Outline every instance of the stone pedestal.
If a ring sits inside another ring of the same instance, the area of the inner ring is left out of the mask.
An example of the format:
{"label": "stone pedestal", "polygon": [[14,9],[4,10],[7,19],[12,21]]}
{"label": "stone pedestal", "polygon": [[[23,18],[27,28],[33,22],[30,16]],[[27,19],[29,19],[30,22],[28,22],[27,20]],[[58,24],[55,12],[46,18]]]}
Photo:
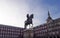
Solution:
{"label": "stone pedestal", "polygon": [[26,38],[33,38],[33,29],[26,29],[28,30],[24,30],[24,34],[23,37]]}

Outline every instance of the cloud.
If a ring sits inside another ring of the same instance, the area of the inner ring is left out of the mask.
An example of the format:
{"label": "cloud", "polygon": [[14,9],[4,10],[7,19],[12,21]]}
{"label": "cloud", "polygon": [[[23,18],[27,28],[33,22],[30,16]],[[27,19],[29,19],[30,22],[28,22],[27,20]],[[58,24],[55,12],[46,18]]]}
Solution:
{"label": "cloud", "polygon": [[[59,17],[60,13],[58,12],[59,9],[58,9],[59,8],[57,4],[58,4],[58,2],[56,2],[57,0],[56,0],[55,1],[53,0],[53,2],[51,3],[52,0],[50,1],[49,0],[45,0],[45,1],[44,0],[29,0],[28,3],[30,9],[29,12],[31,14],[32,13],[34,14],[34,26],[36,26],[45,23],[48,15],[47,14],[48,14],[48,10],[50,12],[51,16],[53,19],[56,19],[56,17]],[[48,3],[47,1],[49,1]],[[56,3],[55,2],[56,2]],[[54,3],[55,3],[55,4]],[[53,5],[52,5],[53,4]],[[56,4],[56,5],[55,4]],[[57,14],[57,15],[56,14]]]}
{"label": "cloud", "polygon": [[26,14],[29,12],[27,12],[29,9],[25,1],[17,0],[3,0],[5,1],[0,1],[0,16],[1,20],[0,18],[0,24],[4,24],[13,26],[20,27],[24,27],[24,22],[26,18]]}
{"label": "cloud", "polygon": [[[24,27],[24,22],[26,20],[26,15],[27,13],[32,14],[33,13],[34,14],[34,19],[33,19],[34,26],[37,26],[46,22],[46,19],[47,19],[47,13],[48,13],[48,9],[50,12],[52,18],[54,18],[54,19],[56,18],[59,17],[60,13],[59,9],[60,7],[58,6],[57,2],[56,3],[57,5],[51,5],[53,2],[51,3],[50,1],[49,3],[47,2],[47,0],[45,1],[44,0],[5,0],[3,1],[3,0],[0,0],[0,24],[7,24],[7,25],[11,25],[11,26]],[[46,2],[47,2],[47,3]],[[48,4],[47,3],[48,3]],[[51,4],[50,4],[51,3]],[[56,15],[57,14],[57,15]]]}
{"label": "cloud", "polygon": [[34,26],[37,26],[43,23],[46,23],[43,21],[46,21],[47,16],[47,12],[48,12],[46,8],[44,7],[43,6],[41,3],[38,3],[42,1],[36,0],[38,1],[34,0],[29,1],[31,0],[29,0],[28,4],[30,9],[29,12],[29,14],[33,13],[34,14],[34,18],[33,23],[34,21]]}

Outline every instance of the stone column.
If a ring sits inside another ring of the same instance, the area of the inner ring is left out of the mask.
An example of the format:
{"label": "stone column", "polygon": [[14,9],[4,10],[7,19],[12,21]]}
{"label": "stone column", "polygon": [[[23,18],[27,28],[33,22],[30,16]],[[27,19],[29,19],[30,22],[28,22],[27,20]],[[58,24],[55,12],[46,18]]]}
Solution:
{"label": "stone column", "polygon": [[52,38],[54,38],[53,35]]}
{"label": "stone column", "polygon": [[48,38],[50,38],[49,35]]}
{"label": "stone column", "polygon": [[57,38],[56,34],[55,37],[56,38]]}

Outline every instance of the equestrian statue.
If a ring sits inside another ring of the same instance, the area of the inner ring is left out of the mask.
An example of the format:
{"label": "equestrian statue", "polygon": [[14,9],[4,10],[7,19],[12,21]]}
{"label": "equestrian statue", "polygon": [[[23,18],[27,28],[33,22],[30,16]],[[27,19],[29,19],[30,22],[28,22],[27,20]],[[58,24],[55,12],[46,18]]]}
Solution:
{"label": "equestrian statue", "polygon": [[31,23],[33,27],[33,21],[32,23],[33,15],[32,13],[29,17],[29,14],[27,14],[26,18],[27,16],[27,21],[26,19],[25,24],[24,28],[25,26],[25,30],[28,25],[30,26]]}

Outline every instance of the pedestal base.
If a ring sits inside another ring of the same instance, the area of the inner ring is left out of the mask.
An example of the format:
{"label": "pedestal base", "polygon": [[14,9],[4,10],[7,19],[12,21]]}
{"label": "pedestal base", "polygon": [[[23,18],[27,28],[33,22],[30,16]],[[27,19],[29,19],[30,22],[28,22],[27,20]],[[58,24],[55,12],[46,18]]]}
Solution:
{"label": "pedestal base", "polygon": [[28,30],[24,30],[24,34],[23,37],[26,38],[33,38],[33,29],[26,29]]}

